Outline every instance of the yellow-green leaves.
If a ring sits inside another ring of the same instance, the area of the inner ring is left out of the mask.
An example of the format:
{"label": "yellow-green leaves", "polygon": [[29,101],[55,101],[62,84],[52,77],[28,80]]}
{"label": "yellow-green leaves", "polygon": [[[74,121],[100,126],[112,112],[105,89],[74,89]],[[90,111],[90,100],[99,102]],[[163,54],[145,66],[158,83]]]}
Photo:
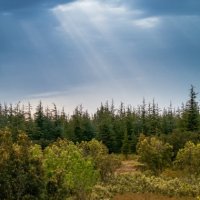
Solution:
{"label": "yellow-green leaves", "polygon": [[184,148],[179,150],[179,151],[177,155],[176,159],[174,163],[176,168],[179,169],[184,170],[185,173],[189,175],[200,175],[200,143],[196,145],[192,142],[187,142]]}
{"label": "yellow-green leaves", "polygon": [[[68,197],[71,195],[77,196],[75,197],[79,199],[83,199],[86,198],[87,194],[92,188],[98,179],[98,174],[89,158],[85,158],[80,151],[77,146],[70,142],[63,140],[59,140],[44,150],[44,163],[45,177],[47,188],[50,194],[49,199],[57,198],[62,199]],[[53,186],[54,190],[54,195],[51,190]]]}
{"label": "yellow-green leaves", "polygon": [[137,151],[140,157],[140,161],[146,165],[147,169],[152,170],[154,173],[159,174],[164,168],[169,166],[171,163],[171,159],[173,154],[172,151],[172,146],[167,143],[164,143],[160,140],[155,137],[146,137],[142,135],[139,140],[137,147]]}

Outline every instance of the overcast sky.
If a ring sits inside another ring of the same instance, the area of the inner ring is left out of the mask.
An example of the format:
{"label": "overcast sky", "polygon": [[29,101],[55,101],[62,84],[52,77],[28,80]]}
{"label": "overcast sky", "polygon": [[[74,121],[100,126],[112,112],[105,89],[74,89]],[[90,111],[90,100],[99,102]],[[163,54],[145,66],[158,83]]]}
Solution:
{"label": "overcast sky", "polygon": [[127,104],[131,104],[136,106],[142,102],[143,97],[150,102],[154,97],[161,107],[167,107],[171,100],[175,107],[186,101],[191,83],[195,86],[197,91],[200,91],[200,0],[194,0],[73,0],[0,0],[0,102],[15,102],[20,101],[37,103],[40,99],[46,104],[56,103],[59,107],[64,106],[67,112],[71,112],[75,106],[81,104],[92,113],[101,102],[113,99],[117,104],[121,101]]}

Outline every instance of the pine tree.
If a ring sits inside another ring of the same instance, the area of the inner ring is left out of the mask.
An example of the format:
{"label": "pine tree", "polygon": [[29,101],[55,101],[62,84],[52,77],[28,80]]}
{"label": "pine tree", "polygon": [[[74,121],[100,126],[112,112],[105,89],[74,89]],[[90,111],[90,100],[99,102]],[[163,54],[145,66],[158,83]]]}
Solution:
{"label": "pine tree", "polygon": [[163,113],[161,117],[161,127],[162,133],[167,134],[168,134],[172,133],[175,128],[175,119],[174,114],[172,109],[172,105],[170,102],[170,107],[167,109],[164,108]]}
{"label": "pine tree", "polygon": [[97,136],[98,140],[101,140],[108,148],[110,153],[115,152],[116,152],[116,143],[117,145],[116,139],[116,135],[114,131],[113,119],[111,110],[109,108],[108,102],[106,102],[105,106],[103,105],[102,104],[99,110],[98,108],[96,115],[95,113],[94,119],[97,129]]}
{"label": "pine tree", "polygon": [[130,153],[130,143],[128,138],[127,129],[124,134],[124,137],[121,150],[123,154],[124,154],[126,159],[128,158],[128,154]]}
{"label": "pine tree", "polygon": [[44,117],[45,119],[44,112],[42,102],[40,101],[36,109],[36,111],[34,115],[34,119],[36,127],[36,132],[32,135],[32,139],[35,140],[39,140],[44,137],[43,129],[44,123]]}
{"label": "pine tree", "polygon": [[148,132],[147,121],[146,117],[147,118],[146,106],[145,99],[143,99],[143,103],[141,107],[141,115],[142,129],[142,133],[145,134]]}
{"label": "pine tree", "polygon": [[194,87],[195,86],[191,85],[190,93],[190,97],[189,101],[188,101],[186,106],[187,120],[187,130],[190,131],[195,132],[193,131],[198,131],[199,129],[199,113],[198,102],[196,101],[197,95],[198,94],[194,91]]}

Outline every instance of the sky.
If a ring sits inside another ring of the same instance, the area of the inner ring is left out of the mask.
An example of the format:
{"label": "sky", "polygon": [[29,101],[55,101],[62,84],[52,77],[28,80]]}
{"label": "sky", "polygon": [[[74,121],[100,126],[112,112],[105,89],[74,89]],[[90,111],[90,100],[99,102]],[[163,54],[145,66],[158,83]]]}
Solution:
{"label": "sky", "polygon": [[162,107],[168,107],[171,101],[175,108],[187,100],[191,83],[195,86],[197,92],[200,91],[200,1],[194,0],[93,0],[0,0],[0,102],[14,103],[20,101],[25,103],[30,102],[36,105],[41,99],[46,106],[56,102],[58,107],[64,106],[66,111],[70,113],[80,104],[90,112],[94,112],[101,102],[114,100],[117,105],[122,102],[136,106],[145,98],[147,102],[153,99]]}

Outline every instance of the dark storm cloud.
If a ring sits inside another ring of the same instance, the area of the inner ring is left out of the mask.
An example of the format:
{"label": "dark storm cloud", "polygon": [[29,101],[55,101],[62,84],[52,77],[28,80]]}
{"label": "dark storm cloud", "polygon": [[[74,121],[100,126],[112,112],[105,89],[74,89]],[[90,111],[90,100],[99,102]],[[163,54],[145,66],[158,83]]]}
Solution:
{"label": "dark storm cloud", "polygon": [[[35,12],[14,12],[14,14],[10,14],[0,15],[0,87],[0,91],[4,90],[11,94],[15,91],[18,91],[19,95],[30,93],[42,92],[52,88],[49,90],[57,90],[60,86],[60,82],[57,81],[58,76],[63,85],[75,84],[83,79],[76,79],[76,71],[82,71],[78,69],[79,63],[77,58],[73,59],[76,55],[73,48],[67,40],[67,39],[63,42],[62,38],[56,30],[57,21],[45,8],[43,12],[32,10]],[[68,74],[72,75],[66,78]],[[65,46],[65,42],[69,45]]]}
{"label": "dark storm cloud", "polygon": [[132,0],[124,0],[120,2],[124,4],[126,4],[135,8],[140,9],[149,15],[199,15],[200,13],[200,1],[198,0]]}
{"label": "dark storm cloud", "polygon": [[[137,96],[154,96],[159,95],[164,97],[163,89],[171,91],[174,87],[185,88],[192,83],[199,88],[199,63],[200,42],[199,38],[200,32],[200,0],[75,0],[57,0],[0,0],[0,92],[2,97],[1,101],[5,101],[7,96],[18,100],[23,96],[63,91],[76,88],[81,88],[88,85],[94,86],[94,90],[85,93],[77,92],[81,95],[75,99],[82,100],[82,96],[92,94],[97,97],[96,92],[102,91],[108,86],[117,90],[116,95],[127,90],[125,96],[132,93],[132,86],[138,85],[142,90],[136,90]],[[174,98],[180,99],[176,95],[177,93],[174,88]],[[110,96],[114,97],[115,93],[109,91]],[[98,100],[102,101],[102,94]],[[91,103],[87,96],[86,100]],[[116,86],[118,82],[119,91]],[[75,97],[71,96],[74,102]]]}
{"label": "dark storm cloud", "polygon": [[47,8],[55,6],[61,4],[68,3],[73,1],[75,0],[0,0],[0,12],[10,12],[23,9],[36,8],[40,8],[42,7]]}

